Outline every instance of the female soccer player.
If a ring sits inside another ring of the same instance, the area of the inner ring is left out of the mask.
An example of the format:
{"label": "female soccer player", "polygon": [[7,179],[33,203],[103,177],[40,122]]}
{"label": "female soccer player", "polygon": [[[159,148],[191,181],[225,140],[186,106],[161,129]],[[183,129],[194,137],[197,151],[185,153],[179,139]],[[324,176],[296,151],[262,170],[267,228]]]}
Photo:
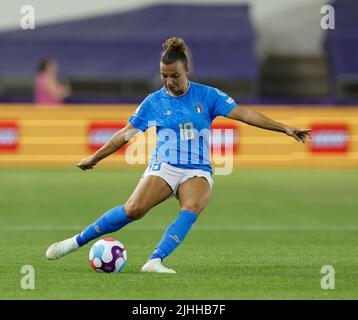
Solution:
{"label": "female soccer player", "polygon": [[126,127],[120,130],[101,148],[92,155],[80,161],[76,166],[83,170],[92,169],[100,161],[116,151],[128,142],[139,130],[144,132],[150,126],[155,126],[157,133],[157,144],[149,164],[136,188],[125,204],[110,209],[81,233],[50,246],[46,253],[48,259],[57,259],[81,247],[90,241],[108,233],[115,232],[130,223],[141,218],[152,208],[174,194],[178,199],[180,206],[179,216],[166,230],[161,240],[140,271],[145,272],[175,273],[175,271],[162,265],[162,261],[173,252],[184,239],[195,222],[208,203],[211,196],[212,179],[211,175],[209,130],[214,117],[221,116],[240,121],[261,128],[284,133],[303,143],[310,137],[310,129],[298,129],[274,121],[257,112],[245,109],[237,105],[233,99],[217,89],[193,82],[188,79],[189,66],[186,45],[181,38],[170,38],[165,41],[160,61],[161,78],[164,85],[161,89],[149,95],[140,105],[130,118]]}

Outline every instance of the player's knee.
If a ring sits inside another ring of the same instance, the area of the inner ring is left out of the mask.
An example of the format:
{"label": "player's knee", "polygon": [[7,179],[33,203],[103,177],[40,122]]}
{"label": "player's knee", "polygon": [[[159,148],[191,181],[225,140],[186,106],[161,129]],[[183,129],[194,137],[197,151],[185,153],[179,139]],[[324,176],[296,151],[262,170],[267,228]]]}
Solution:
{"label": "player's knee", "polygon": [[195,202],[191,203],[190,202],[183,204],[181,207],[181,211],[185,210],[186,211],[190,211],[195,213],[198,214],[203,210],[203,206],[199,203]]}
{"label": "player's knee", "polygon": [[127,202],[125,205],[125,210],[128,217],[133,220],[137,220],[143,217],[148,211],[148,210],[146,207],[139,203],[133,202]]}

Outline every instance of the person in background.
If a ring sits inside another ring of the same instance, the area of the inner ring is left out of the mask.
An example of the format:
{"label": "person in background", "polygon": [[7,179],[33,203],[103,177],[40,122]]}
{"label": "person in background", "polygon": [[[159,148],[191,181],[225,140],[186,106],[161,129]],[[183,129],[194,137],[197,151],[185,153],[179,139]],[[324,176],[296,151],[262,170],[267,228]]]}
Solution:
{"label": "person in background", "polygon": [[63,103],[64,98],[70,95],[71,89],[68,84],[61,83],[58,79],[58,66],[56,60],[47,59],[43,59],[39,64],[35,80],[34,87],[34,103],[44,105],[54,105]]}

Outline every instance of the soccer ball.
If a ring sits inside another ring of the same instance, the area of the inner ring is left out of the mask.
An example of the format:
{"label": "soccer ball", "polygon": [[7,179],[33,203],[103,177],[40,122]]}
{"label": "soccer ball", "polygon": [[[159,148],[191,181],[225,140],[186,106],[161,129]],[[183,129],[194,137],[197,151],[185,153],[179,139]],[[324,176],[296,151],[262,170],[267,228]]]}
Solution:
{"label": "soccer ball", "polygon": [[127,253],[125,248],[123,244],[117,240],[112,238],[104,238],[94,243],[89,253],[90,264],[95,271],[100,272],[112,273],[113,272],[121,272],[124,267],[126,263],[127,257]]}

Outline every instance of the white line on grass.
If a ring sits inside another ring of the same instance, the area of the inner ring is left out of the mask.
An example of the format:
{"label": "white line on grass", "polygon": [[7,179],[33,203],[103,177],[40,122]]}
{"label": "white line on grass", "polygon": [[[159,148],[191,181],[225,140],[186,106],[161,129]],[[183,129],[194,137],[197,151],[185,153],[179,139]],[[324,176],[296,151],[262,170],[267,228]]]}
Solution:
{"label": "white line on grass", "polygon": [[[304,225],[197,225],[192,228],[199,231],[251,231],[255,232],[280,231],[358,231],[358,226],[347,226],[343,225],[339,226],[326,226]],[[1,226],[0,231],[75,231],[80,232],[87,226],[73,225],[13,225],[11,226]],[[168,227],[166,226],[143,225],[143,226],[137,225],[139,226],[130,226],[129,229],[134,231],[157,230],[164,230]]]}

